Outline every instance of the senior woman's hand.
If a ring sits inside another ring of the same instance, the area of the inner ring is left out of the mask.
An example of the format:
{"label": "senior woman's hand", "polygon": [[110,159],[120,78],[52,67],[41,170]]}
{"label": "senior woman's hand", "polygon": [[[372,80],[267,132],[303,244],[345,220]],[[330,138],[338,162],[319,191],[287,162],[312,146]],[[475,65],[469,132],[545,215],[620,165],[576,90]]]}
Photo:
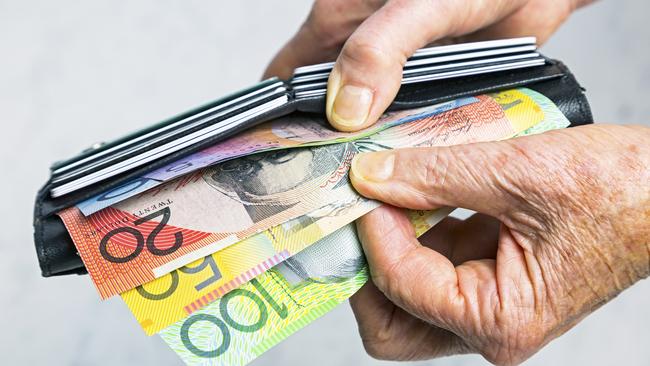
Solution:
{"label": "senior woman's hand", "polygon": [[[480,353],[489,361],[499,364],[516,364],[526,359],[552,339],[562,334],[595,309],[650,273],[650,128],[594,125],[503,141],[444,147],[400,150],[360,154],[352,161],[351,182],[362,195],[392,204],[378,209],[358,220],[358,231],[369,263],[372,280],[350,299],[363,342],[370,355],[384,359],[424,359],[458,353]],[[393,206],[415,209],[432,209],[442,206],[465,207],[481,213],[465,221],[446,220],[418,241],[402,209]]]}
{"label": "senior woman's hand", "polygon": [[334,127],[343,131],[359,130],[372,124],[378,119],[394,98],[400,86],[403,66],[407,59],[415,50],[431,43],[456,43],[460,41],[480,40],[535,35],[541,44],[563,23],[573,10],[592,1],[586,0],[401,0],[378,1],[374,0],[316,0],[307,19],[298,32],[276,56],[265,72],[265,76],[290,77],[295,67],[336,59],[336,64],[329,78],[326,108],[327,117]]}

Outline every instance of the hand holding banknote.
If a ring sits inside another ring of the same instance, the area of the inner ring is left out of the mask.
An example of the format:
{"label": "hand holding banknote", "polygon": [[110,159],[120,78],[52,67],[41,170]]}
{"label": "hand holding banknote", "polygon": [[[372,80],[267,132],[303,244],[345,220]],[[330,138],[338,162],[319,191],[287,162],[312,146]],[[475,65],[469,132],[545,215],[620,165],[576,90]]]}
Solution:
{"label": "hand holding banknote", "polygon": [[[650,231],[647,207],[650,202],[647,142],[650,132],[642,127],[603,126],[582,128],[506,142],[364,154],[355,159],[351,176],[356,189],[362,194],[397,206],[423,209],[447,205],[471,208],[489,215],[476,215],[464,222],[447,219],[418,243],[400,210],[383,206],[359,220],[359,229],[373,279],[351,301],[366,349],[375,357],[387,359],[425,359],[449,354],[473,352],[482,354],[491,362],[512,364],[523,360],[579,321],[585,315],[649,273]],[[398,92],[404,61],[421,45],[534,34],[543,43],[573,11],[591,0],[450,1],[317,1],[306,21],[293,39],[280,51],[267,70],[267,75],[286,76],[297,66],[319,61],[337,59],[329,79],[326,110],[330,123],[339,130],[350,131],[372,125]]]}
{"label": "hand holding banknote", "polygon": [[372,356],[385,359],[424,359],[458,353],[479,353],[495,364],[516,364],[528,358],[548,342],[565,332],[591,312],[636,282],[650,275],[650,147],[650,128],[613,126],[582,127],[500,142],[360,154],[352,163],[351,181],[361,194],[397,206],[415,209],[431,209],[442,206],[466,207],[488,215],[475,216],[464,222],[447,220],[418,242],[402,210],[385,205],[358,220],[358,230],[369,265],[372,280],[350,299],[365,347]]}

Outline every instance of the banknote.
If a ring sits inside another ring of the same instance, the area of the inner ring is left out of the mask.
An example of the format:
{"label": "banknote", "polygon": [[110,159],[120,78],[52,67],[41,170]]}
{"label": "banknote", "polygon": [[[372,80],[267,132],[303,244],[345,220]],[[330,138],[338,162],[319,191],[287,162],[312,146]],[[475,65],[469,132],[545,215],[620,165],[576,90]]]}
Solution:
{"label": "banknote", "polygon": [[[152,334],[222,296],[238,284],[257,275],[270,264],[278,263],[293,255],[328,233],[376,207],[376,203],[363,203],[356,200],[337,204],[334,210],[327,206],[307,216],[314,217],[327,217],[329,231],[323,228],[314,230],[291,231],[291,235],[283,236],[272,230],[286,231],[282,228],[295,225],[287,223],[222,250],[189,265],[187,270],[182,268],[121,295],[147,334]],[[459,143],[470,141],[472,129],[458,135],[452,140],[447,139],[440,142]],[[454,118],[441,118],[439,122],[449,126],[453,125]],[[506,103],[516,100],[506,95],[496,96]],[[323,226],[323,218],[313,226],[318,228]],[[337,207],[345,207],[348,212],[340,213],[341,209]],[[220,276],[214,276],[215,267]],[[426,123],[425,127],[431,127],[432,123]],[[549,110],[556,107],[551,104]]]}
{"label": "banknote", "polygon": [[334,130],[322,116],[300,113],[279,118],[246,131],[227,140],[176,161],[168,165],[127,182],[115,188],[97,195],[76,205],[81,211],[86,216],[180,176],[220,162],[256,153],[273,150],[352,141],[397,125],[427,118],[478,101],[475,97],[467,97],[443,103],[409,110],[385,113],[373,126],[357,132],[342,132]]}
{"label": "banknote", "polygon": [[[519,89],[519,91],[529,96],[532,101],[537,105],[532,108],[540,108],[544,115],[543,120],[520,133],[516,136],[524,136],[542,133],[550,130],[566,128],[570,125],[570,122],[551,100],[538,92],[525,88]],[[508,96],[506,91],[502,93],[497,93],[490,95],[499,102],[499,98],[504,97],[505,101],[504,103],[508,103],[508,100],[513,98],[512,96]]]}
{"label": "banknote", "polygon": [[[167,326],[185,317],[259,275],[275,265],[296,254],[308,246],[355,220],[362,215],[379,206],[381,204],[359,196],[348,202],[340,202],[332,206],[326,206],[258,234],[171,272],[146,284],[137,287],[120,295],[144,330],[149,335],[155,334]],[[420,222],[423,227],[427,222],[423,212],[414,222]]]}
{"label": "banknote", "polygon": [[227,247],[257,233],[313,211],[332,202],[345,202],[358,197],[347,181],[345,171],[356,151],[354,144],[345,143],[313,148],[281,150],[234,160],[184,176],[86,217],[75,206],[58,213],[63,220],[92,279],[103,299],[122,292],[162,276],[176,269]]}
{"label": "banknote", "polygon": [[[163,330],[160,334],[164,341],[189,365],[244,365],[293,333],[329,311],[357,291],[368,280],[368,272],[363,253],[357,240],[353,225],[348,225],[320,241],[287,262],[281,264],[188,317]],[[328,257],[316,258],[320,253]]]}
{"label": "banknote", "polygon": [[440,146],[508,138],[540,122],[545,114],[526,93],[512,89],[505,95],[475,97],[477,102],[443,113],[396,126],[350,142],[306,148],[278,150],[228,161],[184,176],[86,217],[75,207],[59,212],[102,298],[129,290],[242,240],[254,234],[335,202],[345,202],[358,197],[346,178],[350,162],[358,152],[417,146]]}
{"label": "banknote", "polygon": [[[219,364],[230,365],[244,365],[290,335],[330,310],[350,296],[367,281],[367,269],[358,264],[362,252],[351,249],[352,245],[341,247],[337,245],[343,242],[354,243],[358,249],[358,243],[352,227],[347,227],[327,237],[237,290],[181,321],[172,325],[160,333],[165,342],[189,365]],[[550,101],[538,93],[527,90],[523,91],[537,102],[545,117],[537,125],[520,132],[519,136],[527,135],[568,126],[568,121]],[[449,213],[451,209],[447,208],[437,212],[425,211],[410,211],[409,215],[417,236],[421,235]],[[502,102],[508,101],[502,94]]]}
{"label": "banknote", "polygon": [[[164,341],[189,365],[245,365],[293,333],[326,313],[355,293],[368,279],[367,264],[353,224],[343,227],[287,260],[209,305],[163,330],[160,334]],[[450,212],[449,207],[431,212],[413,212],[410,218],[417,221],[416,228],[432,227]],[[420,230],[419,235],[427,230]]]}

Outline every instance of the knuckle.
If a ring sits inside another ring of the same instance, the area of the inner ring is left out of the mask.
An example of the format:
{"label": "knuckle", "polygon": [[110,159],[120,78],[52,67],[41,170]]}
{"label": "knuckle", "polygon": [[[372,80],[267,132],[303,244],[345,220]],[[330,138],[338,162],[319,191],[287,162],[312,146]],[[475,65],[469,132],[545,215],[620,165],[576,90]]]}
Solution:
{"label": "knuckle", "polygon": [[[451,160],[447,154],[432,153],[434,154],[427,154],[421,171],[424,171],[424,177],[421,183],[423,187],[425,187],[430,191],[445,191],[445,185],[449,184],[448,180],[453,177],[449,176],[450,165],[452,158]],[[435,197],[439,195],[434,194],[430,197]]]}
{"label": "knuckle", "polygon": [[382,264],[371,267],[371,275],[373,282],[381,292],[390,296],[395,293],[395,290],[399,288],[399,275],[396,269],[397,263],[391,263],[389,264]]}
{"label": "knuckle", "polygon": [[362,339],[362,343],[365,351],[371,357],[378,360],[391,360],[394,358],[388,347],[387,342],[377,339]]}
{"label": "knuckle", "polygon": [[490,336],[490,340],[481,347],[483,356],[492,363],[499,365],[514,365],[519,364],[527,359],[539,350],[548,340],[547,336],[549,333],[550,329],[544,322],[540,322],[538,318],[532,317],[530,313],[525,312],[523,313],[502,313],[498,325],[498,330]]}
{"label": "knuckle", "polygon": [[[486,189],[485,184],[492,179],[488,179],[483,175],[490,169],[481,169],[485,167],[479,153],[477,148],[472,156],[467,156],[463,148],[458,149],[456,146],[437,149],[432,153],[427,154],[427,156],[424,160],[424,166],[419,169],[425,173],[421,184],[428,193],[429,191],[431,200],[448,200],[453,198],[457,191],[454,187],[461,187],[478,192]],[[437,201],[430,203],[435,204],[445,204]],[[478,170],[476,166],[482,166]]]}
{"label": "knuckle", "polygon": [[368,65],[372,67],[385,69],[393,67],[402,67],[406,60],[403,54],[391,52],[393,50],[387,50],[381,46],[381,42],[377,42],[377,36],[367,35],[354,35],[350,37],[344,46],[340,56],[341,62],[359,67],[364,67]]}
{"label": "knuckle", "polygon": [[548,229],[545,218],[548,212],[547,202],[549,197],[539,189],[543,188],[540,184],[538,177],[542,176],[546,179],[552,179],[547,168],[546,172],[536,171],[542,168],[540,157],[534,150],[515,141],[508,141],[502,146],[506,147],[494,157],[491,170],[493,177],[494,190],[504,199],[511,203],[509,212],[505,212],[498,218],[510,227],[521,229],[522,232],[529,233],[539,232]]}
{"label": "knuckle", "polygon": [[322,14],[313,12],[309,16],[303,27],[306,30],[311,33],[315,40],[319,43],[321,47],[328,48],[335,48],[340,46],[345,40],[346,34],[339,31],[340,27],[337,20],[331,18],[331,17],[320,15]]}

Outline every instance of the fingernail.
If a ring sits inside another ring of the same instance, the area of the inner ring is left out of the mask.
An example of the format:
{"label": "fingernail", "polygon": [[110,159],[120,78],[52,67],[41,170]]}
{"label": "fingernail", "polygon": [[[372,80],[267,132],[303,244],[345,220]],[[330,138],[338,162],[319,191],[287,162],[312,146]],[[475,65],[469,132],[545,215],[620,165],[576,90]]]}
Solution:
{"label": "fingernail", "polygon": [[395,155],[391,152],[375,152],[371,153],[359,153],[353,160],[351,166],[351,173],[354,179],[359,179],[372,182],[382,182],[391,178],[393,174],[395,162]]}
{"label": "fingernail", "polygon": [[335,124],[353,129],[365,123],[368,117],[373,98],[373,92],[368,88],[350,85],[339,86],[341,80],[339,69],[334,69],[330,77],[328,88],[329,93],[327,106],[328,116],[331,122]]}
{"label": "fingernail", "polygon": [[341,87],[336,96],[333,105],[331,116],[333,122],[344,126],[355,127],[362,125],[366,120],[368,116],[373,97],[373,94],[368,88],[346,85]]}

